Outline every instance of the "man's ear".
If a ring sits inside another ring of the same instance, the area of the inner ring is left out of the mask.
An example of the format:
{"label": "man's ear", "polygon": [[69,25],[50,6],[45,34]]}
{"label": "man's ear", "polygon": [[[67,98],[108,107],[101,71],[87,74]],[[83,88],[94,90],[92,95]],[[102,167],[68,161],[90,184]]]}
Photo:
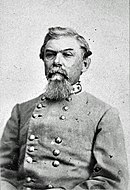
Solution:
{"label": "man's ear", "polygon": [[85,58],[83,61],[82,73],[86,71],[88,69],[91,62],[91,59],[89,58]]}

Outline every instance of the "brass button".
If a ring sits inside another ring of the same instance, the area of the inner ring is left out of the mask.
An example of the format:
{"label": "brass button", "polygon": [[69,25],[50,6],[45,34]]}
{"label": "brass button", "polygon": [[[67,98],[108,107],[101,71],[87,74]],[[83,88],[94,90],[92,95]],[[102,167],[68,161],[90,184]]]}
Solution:
{"label": "brass button", "polygon": [[66,111],[70,108],[68,106],[64,106],[63,109],[64,110]]}
{"label": "brass button", "polygon": [[26,180],[28,183],[31,182],[31,177],[27,177]]}
{"label": "brass button", "polygon": [[31,157],[27,157],[26,160],[28,163],[32,163],[33,161]]}
{"label": "brass button", "polygon": [[72,97],[68,97],[67,100],[67,101],[71,102],[69,101],[72,101]]}
{"label": "brass button", "polygon": [[54,186],[50,184],[49,184],[45,187],[48,188],[54,188]]}
{"label": "brass button", "polygon": [[40,102],[37,106],[38,109],[42,108],[42,104]]}
{"label": "brass button", "polygon": [[63,115],[61,115],[60,118],[61,120],[65,120],[67,118]]}
{"label": "brass button", "polygon": [[39,116],[37,114],[33,113],[32,116],[33,118],[37,118]]}
{"label": "brass button", "polygon": [[57,137],[55,140],[56,143],[59,144],[63,141],[62,140],[60,137]]}
{"label": "brass button", "polygon": [[28,149],[29,152],[34,152],[35,149],[34,146],[30,146]]}
{"label": "brass button", "polygon": [[52,164],[54,167],[58,167],[60,165],[59,161],[55,160]]}
{"label": "brass button", "polygon": [[42,98],[41,96],[41,100],[44,101],[46,99],[44,95]]}
{"label": "brass button", "polygon": [[61,152],[57,149],[55,149],[54,151],[53,149],[53,154],[54,156],[58,156],[60,153]]}
{"label": "brass button", "polygon": [[31,134],[29,138],[29,140],[34,140],[35,139],[35,135]]}

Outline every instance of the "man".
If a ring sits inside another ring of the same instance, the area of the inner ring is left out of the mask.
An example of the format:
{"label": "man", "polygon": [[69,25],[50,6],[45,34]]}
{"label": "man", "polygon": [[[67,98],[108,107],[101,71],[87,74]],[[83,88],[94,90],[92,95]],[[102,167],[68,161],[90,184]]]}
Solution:
{"label": "man", "polygon": [[89,56],[92,54],[85,39],[70,28],[55,27],[49,29],[40,52],[40,57],[43,61],[45,66],[45,73],[48,83],[45,92],[37,98],[21,104],[17,104],[13,109],[11,117],[7,123],[1,141],[1,162],[2,190],[42,190],[47,189],[60,190],[64,189],[68,190],[99,189],[127,190],[127,180],[128,176],[126,158],[122,127],[116,109],[98,99],[86,92],[82,92],[82,88],[79,80],[81,74],[87,70],[90,64],[90,60]]}

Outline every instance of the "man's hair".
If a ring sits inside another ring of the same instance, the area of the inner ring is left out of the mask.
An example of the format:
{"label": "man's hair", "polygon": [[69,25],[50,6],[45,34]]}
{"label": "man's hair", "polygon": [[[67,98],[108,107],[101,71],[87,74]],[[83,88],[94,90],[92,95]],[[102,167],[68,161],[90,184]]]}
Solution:
{"label": "man's hair", "polygon": [[90,50],[89,46],[86,40],[81,36],[74,30],[70,28],[66,27],[68,28],[56,27],[51,27],[53,28],[49,28],[48,31],[48,32],[45,37],[44,42],[40,50],[40,59],[44,60],[44,53],[45,47],[48,41],[52,39],[58,39],[60,37],[64,37],[62,36],[69,37],[74,37],[79,43],[82,50],[83,48],[84,54],[83,58],[85,58],[91,55],[93,53]]}

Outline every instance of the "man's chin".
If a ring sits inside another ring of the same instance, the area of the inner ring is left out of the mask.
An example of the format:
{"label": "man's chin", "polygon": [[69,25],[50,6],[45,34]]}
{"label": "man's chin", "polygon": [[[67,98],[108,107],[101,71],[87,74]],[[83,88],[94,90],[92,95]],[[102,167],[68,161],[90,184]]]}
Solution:
{"label": "man's chin", "polygon": [[71,93],[72,88],[70,83],[63,77],[65,76],[63,76],[59,74],[60,75],[55,75],[49,79],[48,78],[48,83],[45,94],[46,98],[49,98],[51,100],[62,100],[68,98]]}

